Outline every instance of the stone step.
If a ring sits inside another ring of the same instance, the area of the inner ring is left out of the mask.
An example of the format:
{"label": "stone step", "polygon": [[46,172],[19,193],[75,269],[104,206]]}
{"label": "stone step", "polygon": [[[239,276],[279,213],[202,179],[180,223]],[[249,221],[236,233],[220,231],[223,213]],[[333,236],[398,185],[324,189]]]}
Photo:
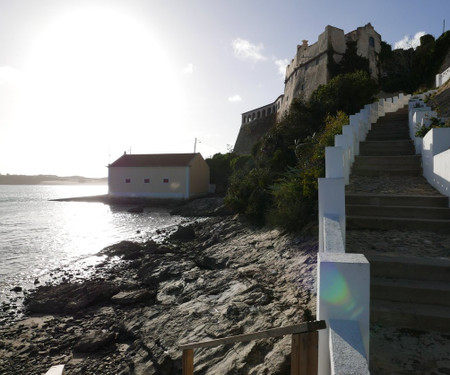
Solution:
{"label": "stone step", "polygon": [[396,205],[392,206],[361,205],[354,205],[346,204],[346,214],[351,216],[388,217],[395,217],[399,218],[403,217],[410,218],[439,219],[450,219],[450,208],[444,207],[400,206]]}
{"label": "stone step", "polygon": [[434,281],[439,282],[450,283],[450,258],[431,258],[407,256],[402,256],[392,253],[385,253],[382,255],[366,254],[366,257],[370,263],[371,273],[371,277],[376,278],[395,278],[415,280],[420,280],[430,282]]}
{"label": "stone step", "polygon": [[385,230],[394,229],[417,230],[421,230],[439,233],[448,232],[450,227],[450,220],[438,219],[407,218],[402,217],[398,218],[390,217],[376,217],[358,216],[346,215],[346,224],[348,229],[376,229]]}
{"label": "stone step", "polygon": [[372,277],[371,280],[370,294],[372,299],[410,303],[425,304],[444,306],[450,306],[450,283],[446,282],[404,279],[397,279]]}
{"label": "stone step", "polygon": [[375,166],[358,166],[352,168],[352,175],[371,177],[384,176],[420,176],[422,173],[420,166],[402,167],[404,166],[393,166],[382,168]]}
{"label": "stone step", "polygon": [[383,156],[365,156],[359,155],[355,157],[355,161],[352,167],[362,167],[375,166],[383,169],[392,167],[397,166],[421,166],[421,155],[417,155],[405,155]]}
{"label": "stone step", "polygon": [[378,156],[401,155],[415,155],[415,148],[412,140],[398,140],[396,141],[366,141],[360,143],[360,156]]}
{"label": "stone step", "polygon": [[399,206],[428,207],[443,207],[447,208],[449,205],[448,197],[441,195],[426,196],[426,195],[417,196],[407,195],[398,195],[376,194],[346,194],[346,204],[353,205]]}
{"label": "stone step", "polygon": [[370,131],[366,138],[366,141],[380,141],[401,140],[409,140],[410,138],[408,133],[403,133],[393,134],[387,133],[375,134],[371,134]]}
{"label": "stone step", "polygon": [[391,132],[395,133],[398,132],[408,132],[409,128],[407,124],[392,123],[380,124],[379,125],[378,123],[371,126],[371,130],[370,131],[371,133],[376,132],[387,132],[385,133]]}
{"label": "stone step", "polygon": [[424,304],[420,304],[400,302],[396,302],[373,299],[371,301],[371,309],[370,314],[371,324],[380,324],[402,328],[410,328],[418,330],[426,330],[437,331],[443,333],[450,333],[450,307]]}

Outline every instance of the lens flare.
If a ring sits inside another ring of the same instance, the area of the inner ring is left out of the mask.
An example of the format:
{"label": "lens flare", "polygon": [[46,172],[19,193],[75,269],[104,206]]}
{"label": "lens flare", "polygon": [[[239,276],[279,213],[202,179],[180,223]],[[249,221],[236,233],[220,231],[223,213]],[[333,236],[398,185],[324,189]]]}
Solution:
{"label": "lens flare", "polygon": [[321,295],[324,301],[325,301],[331,305],[338,307],[347,313],[351,318],[355,318],[361,315],[364,310],[364,306],[358,306],[355,298],[352,294],[347,281],[333,263],[328,263],[321,273],[321,278],[323,278],[323,285],[327,285],[326,289],[321,291]]}

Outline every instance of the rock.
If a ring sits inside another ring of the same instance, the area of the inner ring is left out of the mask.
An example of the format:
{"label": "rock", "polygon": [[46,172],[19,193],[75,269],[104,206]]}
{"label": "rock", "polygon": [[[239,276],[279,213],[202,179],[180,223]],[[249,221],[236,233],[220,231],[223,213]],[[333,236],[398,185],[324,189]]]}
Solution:
{"label": "rock", "polygon": [[123,291],[111,297],[111,301],[119,305],[132,305],[141,302],[153,302],[156,295],[156,291],[140,290],[136,290],[134,291]]}
{"label": "rock", "polygon": [[195,199],[172,210],[170,215],[179,215],[189,217],[201,217],[224,216],[231,215],[232,211],[224,206],[222,197],[208,197],[206,198],[201,198]]}
{"label": "rock", "polygon": [[204,255],[206,256],[201,256],[196,259],[195,260],[196,265],[200,268],[212,270],[222,269],[225,268],[227,263],[229,259],[229,257],[217,258],[210,256],[208,256]]}
{"label": "rock", "polygon": [[133,260],[138,258],[142,256],[143,252],[143,248],[142,244],[136,242],[128,241],[121,241],[121,242],[108,247],[102,250],[101,253],[102,254],[110,256],[120,256],[124,260]]}
{"label": "rock", "polygon": [[87,353],[94,352],[107,345],[113,342],[115,336],[114,333],[97,330],[87,332],[84,336],[82,336],[72,350],[76,353]]}
{"label": "rock", "polygon": [[170,240],[185,241],[193,240],[196,237],[194,229],[191,224],[187,226],[179,226],[177,230],[170,236]]}
{"label": "rock", "polygon": [[142,206],[135,206],[137,207],[133,207],[127,210],[128,213],[143,213],[144,211],[144,207]]}
{"label": "rock", "polygon": [[63,284],[55,286],[41,286],[25,300],[27,310],[34,313],[74,313],[88,306],[105,301],[118,292],[118,287],[110,283],[102,281],[94,281],[81,284]]}
{"label": "rock", "polygon": [[13,288],[9,291],[11,291],[17,293],[22,292],[23,289],[21,288],[23,287],[17,286]]}

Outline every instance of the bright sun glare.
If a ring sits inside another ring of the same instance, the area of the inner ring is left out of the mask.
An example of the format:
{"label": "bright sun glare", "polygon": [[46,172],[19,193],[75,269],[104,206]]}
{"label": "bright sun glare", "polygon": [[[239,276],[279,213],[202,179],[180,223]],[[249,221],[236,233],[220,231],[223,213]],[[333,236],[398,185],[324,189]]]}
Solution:
{"label": "bright sun glare", "polygon": [[[56,151],[61,157],[66,155],[65,164],[76,163],[92,163],[92,155],[102,156],[104,166],[108,160],[108,153],[116,157],[131,146],[138,152],[153,152],[148,143],[149,138],[163,142],[174,132],[172,126],[180,124],[179,112],[174,114],[171,107],[179,92],[173,70],[163,48],[144,26],[130,17],[111,10],[89,8],[68,13],[55,20],[37,39],[28,61],[24,76],[24,86],[19,124],[29,129],[27,149],[43,156],[42,163],[54,161]],[[90,160],[83,160],[83,153],[90,154]],[[45,143],[50,139],[55,141],[49,145]],[[42,152],[43,145],[50,149]]]}

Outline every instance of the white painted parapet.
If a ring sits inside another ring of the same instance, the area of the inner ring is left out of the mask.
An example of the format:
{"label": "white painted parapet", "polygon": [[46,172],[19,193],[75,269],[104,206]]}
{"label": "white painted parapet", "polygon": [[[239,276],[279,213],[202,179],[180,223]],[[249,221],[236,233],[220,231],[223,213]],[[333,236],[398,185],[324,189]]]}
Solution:
{"label": "white painted parapet", "polygon": [[325,216],[337,218],[340,224],[340,228],[343,240],[345,245],[345,189],[344,178],[319,178],[318,183],[319,187],[318,191],[319,199],[318,205],[319,217],[319,252],[327,251],[324,247],[324,224],[323,226]]}
{"label": "white painted parapet", "polygon": [[344,149],[341,147],[325,147],[325,178],[345,178],[344,163]]}
{"label": "white painted parapet", "polygon": [[384,103],[384,99],[380,99],[378,102],[378,116],[381,117],[385,115]]}
{"label": "white painted parapet", "polygon": [[450,67],[445,70],[445,71],[441,73],[436,75],[436,88],[438,88],[448,81],[450,78]]}
{"label": "white painted parapet", "polygon": [[[432,185],[439,191],[443,194],[450,197],[450,149],[449,149],[436,155],[433,160],[433,172]],[[450,205],[450,199],[449,201],[449,207]]]}
{"label": "white painted parapet", "polygon": [[[345,185],[349,185],[349,180],[351,164],[351,155],[352,157],[350,142],[351,142],[350,137],[348,134],[342,134],[340,135],[335,135],[335,147],[339,147],[342,148],[343,152],[343,174]],[[331,176],[327,176],[325,177],[329,177]]]}
{"label": "white painted parapet", "polygon": [[342,128],[342,132],[344,136],[348,137],[350,144],[350,158],[351,164],[354,162],[355,158],[357,138],[353,128],[349,125],[344,125]]}
{"label": "white painted parapet", "polygon": [[413,107],[409,112],[409,131],[411,139],[414,139],[416,131],[422,126],[429,126],[431,117],[437,117],[437,113],[430,108],[432,107]]}
{"label": "white painted parapet", "polygon": [[428,182],[446,196],[450,196],[450,132],[450,128],[433,128],[427,133],[423,139],[421,152],[422,156],[423,173]]}

